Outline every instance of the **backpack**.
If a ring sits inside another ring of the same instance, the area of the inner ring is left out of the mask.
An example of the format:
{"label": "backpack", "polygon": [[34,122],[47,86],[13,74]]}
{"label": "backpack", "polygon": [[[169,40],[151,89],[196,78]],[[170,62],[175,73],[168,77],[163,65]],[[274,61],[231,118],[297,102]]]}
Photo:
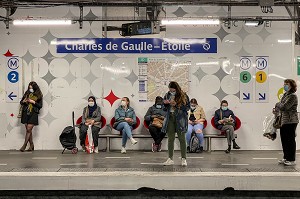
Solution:
{"label": "backpack", "polygon": [[189,144],[189,152],[192,153],[196,153],[198,148],[200,144],[198,137],[197,138],[196,133],[193,133]]}

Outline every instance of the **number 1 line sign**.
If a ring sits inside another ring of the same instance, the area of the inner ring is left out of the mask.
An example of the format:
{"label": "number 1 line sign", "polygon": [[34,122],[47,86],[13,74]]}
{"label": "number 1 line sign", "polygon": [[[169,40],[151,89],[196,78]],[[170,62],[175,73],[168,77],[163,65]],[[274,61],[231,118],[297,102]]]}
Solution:
{"label": "number 1 line sign", "polygon": [[265,103],[269,101],[269,83],[268,79],[269,69],[269,57],[267,56],[256,56],[255,59],[256,72],[255,75],[256,80],[255,83],[255,95],[256,95],[255,99],[257,103]]}

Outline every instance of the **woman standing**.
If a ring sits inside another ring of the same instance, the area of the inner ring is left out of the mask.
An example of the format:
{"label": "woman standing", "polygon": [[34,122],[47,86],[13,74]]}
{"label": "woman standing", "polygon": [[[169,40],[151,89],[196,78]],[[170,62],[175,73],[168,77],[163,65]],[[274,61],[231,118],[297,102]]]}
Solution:
{"label": "woman standing", "polygon": [[95,149],[94,150],[95,154],[99,152],[98,147],[98,133],[100,132],[101,126],[101,108],[97,105],[96,100],[94,96],[90,96],[88,99],[88,106],[83,109],[82,122],[80,129],[80,143],[82,147],[83,151],[85,151],[85,141],[89,125],[91,125],[92,135]]}
{"label": "woman standing", "polygon": [[134,110],[131,106],[130,108],[130,102],[128,97],[123,97],[121,102],[121,106],[120,106],[115,110],[115,114],[114,119],[115,117],[115,122],[113,126],[115,129],[121,132],[122,132],[122,144],[121,153],[124,154],[126,153],[126,149],[125,149],[128,137],[133,145],[137,144],[137,142],[132,136],[132,131],[133,127],[136,123],[136,115]]}
{"label": "woman standing", "polygon": [[[188,119],[189,117],[188,126],[188,130],[186,136],[187,144],[189,145],[193,131],[194,131],[196,135],[199,140],[199,145],[196,151],[202,153],[203,151],[204,137],[203,133],[204,123],[206,119],[204,111],[202,107],[198,105],[197,101],[194,97],[190,102],[191,108],[188,112]],[[188,152],[190,150],[188,145]]]}
{"label": "woman standing", "polygon": [[167,132],[168,138],[168,152],[169,157],[165,163],[164,161],[164,165],[173,165],[174,163],[173,158],[174,148],[175,134],[177,133],[180,144],[181,156],[181,161],[182,159],[181,166],[187,166],[186,157],[186,149],[187,151],[185,133],[187,132],[188,124],[188,110],[190,109],[190,105],[188,96],[184,93],[180,87],[177,82],[171,81],[169,84],[169,91],[164,97],[164,104],[167,110],[166,118],[161,132]]}
{"label": "woman standing", "polygon": [[24,144],[23,145],[20,149],[20,151],[24,152],[27,146],[28,142],[30,143],[30,147],[29,147],[28,151],[33,151],[34,149],[34,145],[32,135],[32,131],[34,126],[38,125],[38,116],[39,112],[42,107],[43,100],[43,96],[41,91],[39,87],[36,82],[33,81],[29,83],[27,91],[26,91],[21,100],[20,103],[22,105],[21,122],[23,124],[25,124],[26,131]]}
{"label": "woman standing", "polygon": [[296,128],[298,123],[299,123],[297,111],[298,99],[296,94],[295,93],[297,90],[297,85],[295,81],[291,79],[288,79],[284,80],[284,88],[285,92],[280,101],[280,102],[276,103],[275,108],[275,110],[279,110],[279,114],[281,115],[281,122],[280,133],[282,146],[284,155],[282,160],[279,160],[279,163],[282,164],[289,166],[295,165],[296,145],[295,136],[296,138]]}

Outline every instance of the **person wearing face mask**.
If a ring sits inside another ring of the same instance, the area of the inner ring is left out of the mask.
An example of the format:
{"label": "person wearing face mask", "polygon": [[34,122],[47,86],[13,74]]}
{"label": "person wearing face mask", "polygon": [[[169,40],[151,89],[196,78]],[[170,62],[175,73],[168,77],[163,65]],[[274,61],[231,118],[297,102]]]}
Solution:
{"label": "person wearing face mask", "polygon": [[280,101],[280,102],[276,103],[274,111],[279,111],[279,113],[273,113],[276,114],[280,114],[281,118],[281,123],[280,132],[281,140],[283,151],[283,159],[279,160],[279,164],[283,164],[287,166],[291,166],[295,165],[296,151],[296,143],[295,139],[296,135],[296,129],[299,122],[297,110],[298,102],[298,98],[295,93],[297,90],[297,85],[295,81],[291,79],[285,79],[284,82],[284,90],[285,92]]}
{"label": "person wearing face mask", "polygon": [[160,152],[161,150],[161,143],[166,134],[162,132],[161,133],[162,125],[163,121],[166,115],[166,111],[163,108],[163,98],[159,96],[157,96],[155,100],[155,104],[149,108],[147,112],[144,117],[144,118],[146,122],[150,123],[149,127],[149,131],[154,141],[154,143],[152,143],[152,152]]}
{"label": "person wearing face mask", "polygon": [[32,134],[33,127],[39,124],[38,121],[38,116],[39,112],[43,105],[43,95],[37,83],[35,82],[30,82],[27,90],[23,96],[20,102],[21,106],[22,106],[21,111],[21,123],[24,124],[26,129],[25,140],[23,145],[20,149],[21,152],[24,152],[27,146],[28,142],[30,143],[30,147],[29,147],[28,151],[32,151],[34,150],[34,146]]}
{"label": "person wearing face mask", "polygon": [[113,128],[121,132],[122,134],[122,144],[121,153],[124,154],[126,153],[126,147],[127,139],[129,138],[132,144],[133,145],[137,144],[137,141],[133,138],[132,133],[133,126],[136,125],[136,115],[134,110],[131,106],[130,108],[130,102],[128,97],[123,97],[121,102],[121,106],[120,106],[115,110],[115,114],[114,119],[115,117],[115,122],[113,126]]}
{"label": "person wearing face mask", "polygon": [[[204,136],[202,131],[204,126],[205,125],[203,125],[206,119],[204,111],[202,107],[198,105],[197,100],[194,98],[190,100],[191,108],[188,112],[188,119],[189,117],[188,126],[188,130],[186,136],[187,144],[189,145],[193,131],[195,132],[197,137],[199,140],[199,145],[197,151],[198,152],[202,153],[203,152]],[[189,147],[188,145],[187,150],[189,153]]]}
{"label": "person wearing face mask", "polygon": [[166,108],[167,114],[163,125],[162,132],[166,132],[168,136],[168,157],[167,161],[162,164],[167,165],[173,165],[174,163],[173,159],[175,135],[177,133],[180,144],[181,156],[181,166],[187,166],[186,155],[187,146],[185,133],[187,132],[188,126],[188,110],[190,109],[190,105],[189,98],[186,93],[184,93],[180,87],[177,82],[171,81],[169,84],[169,92],[166,93],[164,97],[164,105]]}
{"label": "person wearing face mask", "polygon": [[88,99],[88,106],[86,106],[83,110],[82,118],[82,122],[80,128],[80,144],[82,147],[83,151],[85,151],[85,141],[89,125],[91,125],[92,134],[94,145],[94,153],[98,153],[99,152],[98,145],[98,133],[100,132],[101,126],[101,108],[97,105],[96,100],[97,99],[93,96],[90,96]]}
{"label": "person wearing face mask", "polygon": [[222,131],[226,132],[227,139],[228,145],[228,149],[225,150],[225,153],[230,153],[231,149],[231,143],[233,143],[233,148],[236,149],[240,149],[240,148],[237,143],[236,143],[234,134],[234,130],[236,123],[234,113],[233,114],[232,110],[228,109],[228,103],[226,100],[222,100],[220,109],[219,109],[215,111],[214,119],[214,123],[217,128]]}

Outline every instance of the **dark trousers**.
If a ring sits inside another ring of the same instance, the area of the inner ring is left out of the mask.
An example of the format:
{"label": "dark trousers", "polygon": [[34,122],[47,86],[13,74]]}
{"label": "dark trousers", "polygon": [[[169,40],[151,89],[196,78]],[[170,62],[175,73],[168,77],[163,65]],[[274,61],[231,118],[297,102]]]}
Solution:
{"label": "dark trousers", "polygon": [[150,125],[149,127],[149,131],[156,145],[159,145],[165,136],[166,134],[161,132],[161,128],[158,128],[154,126]]}
{"label": "dark trousers", "polygon": [[[80,130],[80,146],[85,145],[85,141],[87,133],[88,127],[87,125],[83,124],[82,123]],[[98,133],[100,132],[100,128],[95,126],[90,127],[92,128],[92,138],[93,136],[94,147],[97,147],[98,145]]]}
{"label": "dark trousers", "polygon": [[292,123],[294,124],[285,124],[280,128],[280,132],[281,140],[283,151],[284,157],[282,157],[288,161],[295,161],[296,149],[295,133],[297,125],[297,123]]}

